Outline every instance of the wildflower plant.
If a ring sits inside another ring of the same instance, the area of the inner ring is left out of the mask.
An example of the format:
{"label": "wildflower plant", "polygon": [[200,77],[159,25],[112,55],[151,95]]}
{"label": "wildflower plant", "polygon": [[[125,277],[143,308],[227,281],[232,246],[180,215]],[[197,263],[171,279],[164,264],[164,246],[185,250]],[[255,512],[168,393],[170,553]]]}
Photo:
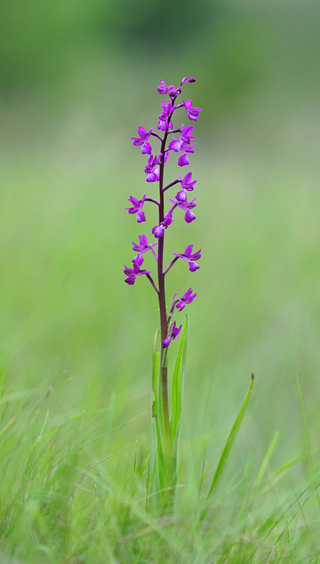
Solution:
{"label": "wildflower plant", "polygon": [[[175,253],[168,265],[164,266],[164,249],[166,232],[175,219],[174,215],[181,209],[184,213],[184,220],[188,225],[195,220],[196,198],[188,199],[188,192],[193,192],[197,181],[192,179],[192,171],[185,174],[178,173],[172,181],[165,183],[165,167],[168,159],[177,159],[178,170],[190,164],[189,158],[193,153],[196,145],[193,133],[193,126],[182,123],[177,127],[173,127],[173,117],[176,111],[182,109],[185,113],[185,118],[196,122],[202,110],[192,104],[191,100],[176,103],[185,83],[195,83],[195,78],[184,77],[178,87],[168,85],[162,80],[157,90],[159,94],[167,97],[162,102],[162,110],[158,119],[157,131],[139,126],[137,137],[131,137],[134,146],[141,147],[141,153],[148,156],[145,170],[147,184],[157,183],[157,196],[144,194],[139,199],[131,195],[129,201],[131,205],[126,209],[130,214],[135,215],[138,223],[146,222],[145,204],[150,202],[158,208],[158,222],[151,230],[155,242],[149,242],[146,235],[139,235],[139,243],[132,242],[133,250],[136,254],[132,261],[132,267],[125,266],[125,282],[131,286],[135,283],[137,276],[146,275],[157,295],[159,304],[161,336],[161,351],[154,350],[153,386],[155,397],[153,408],[156,430],[158,459],[157,464],[160,486],[174,485],[177,468],[173,462],[177,457],[177,447],[182,405],[182,383],[188,327],[188,319],[183,330],[173,381],[171,418],[169,413],[168,392],[167,350],[173,340],[177,339],[181,334],[182,324],[178,325],[176,321],[172,321],[172,317],[194,301],[197,295],[190,287],[180,298],[177,291],[171,299],[171,306],[167,308],[165,281],[170,270],[179,259],[187,261],[191,272],[195,272],[199,267],[197,262],[201,257],[201,249],[193,253],[193,245],[188,245],[184,252]],[[150,270],[144,268],[144,256],[149,250],[156,262],[156,278],[152,275]]]}
{"label": "wildflower plant", "polygon": [[[159,306],[161,343],[160,353],[157,349],[157,334],[154,342],[152,380],[154,399],[152,409],[154,450],[148,466],[147,492],[150,494],[155,485],[165,494],[161,496],[166,505],[173,500],[178,470],[178,448],[182,408],[182,399],[188,329],[188,316],[183,327],[173,316],[179,316],[194,301],[197,295],[190,286],[181,296],[178,290],[167,303],[165,278],[178,260],[186,261],[190,272],[194,274],[199,268],[198,262],[201,258],[201,249],[195,251],[192,244],[188,244],[184,251],[173,252],[173,257],[169,264],[164,265],[164,248],[168,229],[176,218],[181,217],[182,209],[184,221],[187,225],[196,220],[195,210],[197,198],[193,194],[197,181],[193,179],[191,170],[185,173],[178,172],[170,182],[165,181],[165,168],[168,160],[176,160],[178,171],[190,165],[190,157],[194,154],[196,144],[192,124],[172,125],[178,109],[183,111],[183,121],[197,122],[202,109],[193,105],[192,99],[178,101],[184,85],[196,82],[194,77],[184,77],[178,87],[168,86],[162,79],[157,89],[159,95],[167,97],[162,101],[162,110],[158,118],[157,131],[139,126],[136,137],[131,137],[134,146],[141,148],[141,153],[148,158],[144,169],[147,185],[154,184],[158,187],[149,196],[146,191],[140,198],[129,196],[130,207],[125,208],[129,214],[136,216],[138,224],[146,222],[146,204],[156,206],[158,213],[157,224],[152,227],[151,236],[139,235],[139,242],[131,242],[135,255],[132,261],[132,267],[124,266],[125,282],[129,285],[135,284],[137,276],[144,276],[148,279],[157,295]],[[179,338],[180,342],[172,378],[171,393],[171,409],[169,409],[168,378],[168,350],[172,342]],[[153,256],[155,263],[155,275],[143,265],[147,253]],[[215,475],[210,492],[214,489],[219,477]]]}

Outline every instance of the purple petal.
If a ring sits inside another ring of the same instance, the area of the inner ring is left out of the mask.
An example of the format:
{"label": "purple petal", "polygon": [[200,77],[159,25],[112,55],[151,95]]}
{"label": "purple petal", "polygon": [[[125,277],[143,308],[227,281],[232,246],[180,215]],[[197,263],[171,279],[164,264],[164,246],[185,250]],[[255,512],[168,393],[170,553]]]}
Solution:
{"label": "purple petal", "polygon": [[129,197],[131,198],[127,199],[135,206],[139,206],[140,202],[139,200],[132,196]]}
{"label": "purple petal", "polygon": [[162,343],[163,348],[167,348],[170,344],[172,339],[170,336],[166,338]]}
{"label": "purple petal", "polygon": [[133,275],[134,270],[132,268],[128,268],[125,264],[124,266],[124,273],[128,276]]}
{"label": "purple petal", "polygon": [[187,201],[187,197],[186,192],[185,190],[180,190],[176,195],[176,200],[182,203],[186,202]]}
{"label": "purple petal", "polygon": [[192,261],[190,261],[189,264],[189,271],[192,272],[193,272],[199,269],[200,268],[198,264],[196,262]]}
{"label": "purple petal", "polygon": [[171,334],[173,339],[175,339],[179,334],[181,330],[182,326],[181,324],[178,329],[176,326],[176,322],[175,321],[171,329]]}
{"label": "purple petal", "polygon": [[180,141],[176,139],[173,136],[172,140],[173,139],[169,145],[169,150],[172,150],[176,152],[179,152],[180,148]]}
{"label": "purple petal", "polygon": [[135,281],[135,276],[128,276],[125,280],[126,283],[130,285],[133,285]]}
{"label": "purple petal", "polygon": [[189,258],[193,255],[192,254],[193,245],[191,244],[192,245],[188,245],[185,251],[185,253],[184,253],[187,258]]}
{"label": "purple petal", "polygon": [[137,138],[131,137],[129,138],[134,140],[133,143],[134,146],[141,146],[143,144],[143,140],[142,140],[139,138]]}
{"label": "purple petal", "polygon": [[140,254],[138,254],[132,261],[134,265],[134,268],[139,267],[139,269],[144,261],[144,260],[143,256]]}
{"label": "purple petal", "polygon": [[143,126],[139,126],[138,129],[138,133],[141,138],[144,138],[145,137],[147,133],[144,127]]}
{"label": "purple petal", "polygon": [[157,92],[162,95],[163,95],[167,94],[168,90],[168,89],[164,81],[162,80],[161,79],[160,84],[157,89]]}
{"label": "purple petal", "polygon": [[161,226],[155,226],[152,230],[153,235],[157,238],[159,238],[163,236],[164,228]]}
{"label": "purple petal", "polygon": [[171,225],[174,220],[174,219],[171,212],[168,212],[165,216],[162,223],[165,228]]}
{"label": "purple petal", "polygon": [[198,250],[200,251],[195,252],[192,256],[193,259],[197,260],[201,258],[201,250],[203,249]]}
{"label": "purple petal", "polygon": [[146,236],[145,235],[141,235],[139,236],[140,244],[141,246],[146,247],[148,246],[148,241]]}
{"label": "purple petal", "polygon": [[184,154],[180,156],[178,160],[178,165],[181,167],[189,165],[189,161],[187,156],[188,155]]}
{"label": "purple petal", "polygon": [[142,146],[141,153],[143,154],[147,154],[151,155],[152,151],[152,147],[151,146],[148,142],[144,142]]}
{"label": "purple petal", "polygon": [[196,217],[194,213],[189,210],[186,213],[184,218],[187,223],[190,223],[196,219]]}
{"label": "purple petal", "polygon": [[168,128],[168,123],[165,121],[159,120],[158,127],[158,129],[162,131],[166,131]]}
{"label": "purple petal", "polygon": [[150,172],[152,173],[147,173],[146,180],[148,182],[154,182],[158,180],[158,175],[154,172]]}
{"label": "purple petal", "polygon": [[144,222],[146,221],[144,212],[141,211],[137,213],[137,222],[139,223]]}
{"label": "purple petal", "polygon": [[181,84],[186,83],[184,82],[192,83],[196,81],[197,80],[193,77],[184,77],[181,82]]}

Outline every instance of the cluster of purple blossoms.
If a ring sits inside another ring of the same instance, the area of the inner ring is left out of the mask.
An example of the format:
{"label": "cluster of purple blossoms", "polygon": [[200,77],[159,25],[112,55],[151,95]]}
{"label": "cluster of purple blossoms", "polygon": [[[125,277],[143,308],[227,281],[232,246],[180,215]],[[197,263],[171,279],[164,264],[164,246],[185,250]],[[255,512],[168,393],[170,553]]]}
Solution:
{"label": "cluster of purple blossoms", "polygon": [[[141,153],[149,156],[145,167],[146,179],[148,183],[159,182],[158,199],[143,194],[141,200],[131,195],[129,201],[132,206],[125,208],[129,214],[136,214],[138,223],[147,221],[143,209],[145,202],[150,202],[158,207],[158,224],[153,227],[152,233],[157,242],[149,243],[145,235],[139,235],[139,244],[133,243],[133,251],[137,253],[132,261],[133,267],[129,269],[126,265],[124,271],[126,276],[125,281],[128,285],[133,285],[137,276],[146,275],[158,296],[160,312],[162,351],[170,345],[171,341],[177,338],[181,330],[182,324],[178,328],[175,321],[171,324],[172,317],[175,310],[181,311],[197,297],[190,287],[181,298],[177,298],[178,292],[174,295],[168,314],[166,305],[165,288],[165,276],[177,260],[182,259],[188,262],[190,272],[194,272],[200,268],[197,262],[201,257],[201,249],[193,253],[193,245],[188,245],[183,253],[173,253],[174,257],[167,267],[164,267],[164,246],[165,232],[174,220],[173,214],[178,207],[185,212],[184,219],[187,224],[193,222],[196,218],[194,211],[196,198],[188,199],[187,192],[193,191],[197,181],[192,179],[192,173],[178,174],[177,178],[168,184],[164,184],[164,173],[165,165],[170,155],[178,154],[177,166],[182,167],[190,165],[189,158],[193,153],[197,144],[193,135],[193,125],[184,125],[174,128],[173,123],[173,113],[180,108],[185,109],[189,121],[197,121],[201,109],[192,105],[192,99],[176,104],[176,99],[181,93],[183,84],[195,82],[195,78],[184,77],[177,89],[174,85],[168,86],[162,79],[157,89],[158,93],[169,98],[162,101],[162,110],[159,116],[157,127],[161,134],[152,129],[147,130],[139,125],[137,137],[131,137],[134,146],[141,147]],[[144,260],[143,254],[150,250],[157,264],[157,284],[153,278],[150,271],[142,268]],[[170,203],[169,209],[165,211],[165,192],[175,185],[179,185],[179,189],[174,198],[167,198]],[[161,146],[155,153],[150,142],[151,138]]]}

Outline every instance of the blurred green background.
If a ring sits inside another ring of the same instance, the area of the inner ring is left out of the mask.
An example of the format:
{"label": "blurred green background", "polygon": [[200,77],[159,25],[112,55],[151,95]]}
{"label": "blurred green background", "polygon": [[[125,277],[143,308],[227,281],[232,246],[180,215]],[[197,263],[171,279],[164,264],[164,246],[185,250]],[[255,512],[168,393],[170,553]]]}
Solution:
{"label": "blurred green background", "polygon": [[[245,442],[248,459],[259,462],[276,429],[281,433],[276,455],[280,462],[301,452],[303,425],[296,382],[299,377],[313,439],[319,432],[318,412],[320,351],[319,184],[319,119],[320,7],[318,1],[299,1],[175,0],[171,2],[89,0],[44,2],[38,0],[2,2],[0,24],[1,151],[0,234],[0,336],[1,368],[7,391],[52,388],[50,413],[108,406],[112,392],[117,394],[119,422],[142,415],[123,429],[119,441],[128,444],[149,428],[151,347],[158,321],[157,302],[146,280],[139,279],[133,289],[123,284],[123,264],[132,261],[131,241],[152,230],[150,219],[142,228],[123,210],[131,193],[138,197],[145,191],[144,159],[128,138],[142,125],[155,128],[162,99],[155,90],[161,79],[176,84],[186,75],[197,77],[196,85],[185,85],[185,97],[204,109],[195,128],[198,145],[190,169],[197,180],[198,218],[191,226],[177,220],[168,234],[167,256],[190,243],[203,250],[200,270],[191,276],[185,264],[178,264],[170,277],[169,292],[192,286],[199,296],[190,310],[191,332],[185,393],[185,438],[196,442],[205,435],[213,454],[220,448],[253,372],[257,379],[250,409],[251,421],[237,443]],[[178,349],[174,342],[171,355]]]}

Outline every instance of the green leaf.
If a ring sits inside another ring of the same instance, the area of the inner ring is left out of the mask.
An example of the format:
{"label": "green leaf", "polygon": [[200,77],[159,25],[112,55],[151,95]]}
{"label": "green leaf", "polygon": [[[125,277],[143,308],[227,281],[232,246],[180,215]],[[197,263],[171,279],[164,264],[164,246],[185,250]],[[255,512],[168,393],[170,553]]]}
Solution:
{"label": "green leaf", "polygon": [[177,468],[177,457],[180,428],[182,413],[183,395],[184,379],[186,358],[189,327],[189,320],[187,315],[183,331],[181,337],[180,344],[177,356],[173,375],[172,386],[172,406],[170,424],[170,431],[172,450],[171,472],[176,476]]}
{"label": "green leaf", "polygon": [[259,469],[255,483],[255,486],[258,486],[261,481],[264,474],[269,461],[279,438],[279,431],[276,431],[271,442],[266,454],[263,459]]}
{"label": "green leaf", "polygon": [[212,495],[216,490],[219,482],[221,478],[222,474],[230,453],[232,446],[238,432],[240,426],[245,414],[250,398],[253,386],[254,379],[254,375],[252,374],[250,383],[249,388],[239,412],[230,433],[220,458],[215,472],[209,492],[208,497]]}
{"label": "green leaf", "polygon": [[156,445],[158,474],[160,487],[163,488],[166,486],[166,471],[164,451],[163,447],[164,441],[163,411],[161,406],[160,379],[160,354],[156,347],[156,342],[158,334],[158,330],[155,336],[153,349],[152,362],[152,384],[154,395],[154,399],[152,407],[152,417],[154,422],[155,432],[154,434]]}
{"label": "green leaf", "polygon": [[158,406],[158,393],[159,385],[160,363],[160,354],[156,347],[156,341],[158,332],[157,330],[155,337],[153,346],[152,365],[152,387],[154,394],[154,400],[152,406],[152,417],[156,418],[157,414]]}

